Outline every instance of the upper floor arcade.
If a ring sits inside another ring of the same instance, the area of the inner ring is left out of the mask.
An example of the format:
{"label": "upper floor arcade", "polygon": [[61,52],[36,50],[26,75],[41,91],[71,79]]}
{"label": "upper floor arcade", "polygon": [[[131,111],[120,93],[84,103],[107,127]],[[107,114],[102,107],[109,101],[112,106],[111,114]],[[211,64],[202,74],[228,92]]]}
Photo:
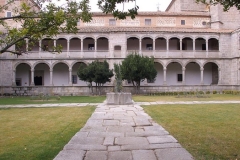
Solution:
{"label": "upper floor arcade", "polygon": [[[145,56],[152,56],[156,58],[221,58],[221,45],[220,36],[216,35],[205,35],[191,36],[188,34],[185,35],[181,33],[182,34],[166,35],[160,35],[130,34],[112,35],[108,34],[96,35],[84,34],[86,35],[63,36],[59,36],[54,39],[45,38],[38,42],[32,42],[26,39],[25,41],[25,45],[21,47],[15,46],[15,50],[25,51],[28,54],[24,54],[18,58],[28,59],[29,58],[34,58],[38,59],[47,58],[58,58],[62,59],[71,58],[124,58],[130,53],[135,52]],[[0,54],[0,58],[16,58],[15,56],[8,53],[5,53],[1,55]],[[53,49],[57,46],[61,46],[61,53],[56,53]]]}

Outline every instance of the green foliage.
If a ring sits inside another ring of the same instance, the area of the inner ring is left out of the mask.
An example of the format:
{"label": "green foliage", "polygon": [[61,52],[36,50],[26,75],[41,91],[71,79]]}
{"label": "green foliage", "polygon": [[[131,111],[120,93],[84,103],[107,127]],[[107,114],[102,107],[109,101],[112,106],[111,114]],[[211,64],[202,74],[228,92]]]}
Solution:
{"label": "green foliage", "polygon": [[92,92],[93,94],[93,89],[92,84],[94,81],[96,85],[96,89],[98,89],[100,95],[100,87],[107,82],[110,82],[113,75],[113,71],[109,69],[109,65],[107,61],[105,60],[104,62],[100,62],[96,60],[97,61],[94,61],[87,66],[84,64],[80,64],[77,74],[80,80],[82,80],[86,82],[88,82]]}
{"label": "green foliage", "polygon": [[154,80],[156,78],[157,74],[157,72],[154,66],[154,58],[152,57],[150,58],[146,56],[145,57],[140,55],[136,53],[132,53],[134,54],[129,54],[122,62],[121,67],[121,71],[123,80],[127,80],[131,81],[136,88],[138,93],[140,89],[140,83],[146,79],[150,80]]}
{"label": "green foliage", "polygon": [[[84,22],[90,22],[92,19],[92,15],[90,12],[89,0],[82,0],[79,2],[66,0],[64,5],[59,5],[50,1],[50,2],[45,3],[45,0],[26,1],[16,4],[14,0],[10,0],[4,5],[0,5],[0,12],[3,12],[9,8],[13,11],[12,17],[0,17],[0,25],[8,32],[0,32],[1,39],[0,40],[0,46],[3,46],[0,50],[0,54],[5,52],[9,52],[13,54],[20,55],[27,52],[27,50],[31,50],[32,46],[43,47],[38,45],[38,42],[46,36],[54,40],[55,36],[61,33],[78,33],[77,23],[81,20]],[[137,13],[138,7],[136,6],[126,12],[115,10],[117,4],[125,3],[125,0],[99,0],[98,3],[99,7],[102,9],[103,13],[111,13],[117,19],[125,19],[127,15],[134,18]],[[47,51],[60,53],[63,47],[59,46],[55,46]],[[26,44],[25,40],[29,41],[27,49]],[[16,50],[11,47],[17,44]],[[9,23],[8,19],[15,20]],[[18,25],[13,25],[12,22],[16,23]]]}

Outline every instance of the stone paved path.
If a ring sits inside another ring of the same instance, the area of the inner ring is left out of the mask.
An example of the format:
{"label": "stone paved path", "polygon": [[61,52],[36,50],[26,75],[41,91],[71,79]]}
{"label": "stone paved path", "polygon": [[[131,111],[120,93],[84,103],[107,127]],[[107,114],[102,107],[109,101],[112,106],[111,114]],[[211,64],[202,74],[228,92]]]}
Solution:
{"label": "stone paved path", "polygon": [[193,160],[192,156],[180,145],[176,139],[172,136],[162,127],[153,121],[151,117],[142,110],[144,109],[137,104],[131,105],[112,105],[100,104],[82,129],[72,137],[68,144],[66,144],[63,150],[56,156],[54,160]]}

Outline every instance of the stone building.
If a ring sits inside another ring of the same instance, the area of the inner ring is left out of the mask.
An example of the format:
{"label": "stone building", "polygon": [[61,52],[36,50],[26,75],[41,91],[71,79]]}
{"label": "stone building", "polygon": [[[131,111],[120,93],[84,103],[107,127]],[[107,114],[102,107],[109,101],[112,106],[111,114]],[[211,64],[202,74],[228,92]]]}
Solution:
{"label": "stone building", "polygon": [[[1,92],[11,92],[12,86],[18,86],[29,87],[34,92],[59,93],[65,95],[75,95],[88,93],[87,83],[78,79],[77,74],[78,67],[81,62],[87,64],[95,60],[107,60],[112,68],[114,63],[119,63],[129,54],[134,52],[146,56],[153,56],[155,60],[155,66],[158,72],[155,81],[146,81],[142,82],[142,91],[147,92],[180,91],[190,91],[201,90],[203,91],[240,90],[240,18],[239,20],[240,12],[236,8],[232,8],[227,12],[223,12],[222,6],[218,5],[212,6],[207,6],[203,4],[198,4],[191,0],[172,0],[165,12],[139,12],[138,16],[134,19],[116,20],[110,15],[99,13],[93,13],[93,20],[88,23],[78,22],[79,32],[76,34],[60,34],[53,40],[47,38],[43,39],[34,47],[25,54],[18,57],[9,53],[0,54],[0,78]],[[48,48],[59,44],[63,46],[62,53],[56,54],[48,52]],[[104,91],[113,91],[113,82],[105,84]],[[132,85],[127,82],[123,82],[125,90],[132,90]]]}

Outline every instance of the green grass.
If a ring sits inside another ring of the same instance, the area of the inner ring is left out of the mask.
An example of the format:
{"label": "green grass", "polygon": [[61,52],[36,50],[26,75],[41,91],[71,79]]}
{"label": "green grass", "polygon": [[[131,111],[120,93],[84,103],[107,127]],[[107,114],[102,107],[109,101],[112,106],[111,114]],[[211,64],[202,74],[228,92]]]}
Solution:
{"label": "green grass", "polygon": [[58,100],[55,98],[53,98],[49,100],[31,100],[31,98],[29,97],[16,97],[12,96],[14,97],[4,97],[0,98],[0,105],[4,105],[19,104],[38,104],[55,103],[102,103],[106,98],[106,96],[64,96],[60,97],[60,100]]}
{"label": "green grass", "polygon": [[70,107],[62,108],[20,108],[0,109],[0,132],[1,130],[0,139],[0,160],[17,160],[21,159],[28,160],[48,160],[52,159],[61,151],[64,146],[72,137],[72,136],[82,128],[96,107]]}
{"label": "green grass", "polygon": [[179,142],[185,148],[193,155],[196,160],[233,160],[240,159],[240,104],[206,104],[198,105],[161,105],[147,106],[143,109],[157,122],[161,125],[175,137]]}
{"label": "green grass", "polygon": [[182,101],[223,101],[236,100],[240,100],[240,95],[221,94],[220,94],[212,94],[211,93],[210,98],[203,98],[189,97],[185,97],[177,98],[177,96],[151,96],[137,95],[133,95],[133,100],[136,102],[147,102],[164,101]]}

